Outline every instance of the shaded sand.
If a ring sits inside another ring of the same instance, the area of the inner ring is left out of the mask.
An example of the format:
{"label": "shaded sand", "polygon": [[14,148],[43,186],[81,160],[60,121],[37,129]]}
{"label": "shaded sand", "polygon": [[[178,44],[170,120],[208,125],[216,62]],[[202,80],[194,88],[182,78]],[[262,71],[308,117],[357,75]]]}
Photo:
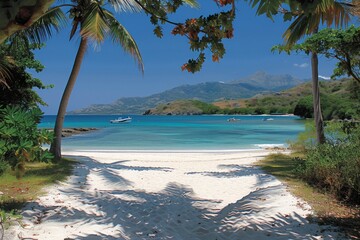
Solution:
{"label": "shaded sand", "polygon": [[251,164],[270,152],[262,150],[248,151],[208,152],[140,152],[122,151],[66,152],[81,162],[75,169],[74,175],[66,182],[46,189],[47,194],[30,203],[24,208],[22,226],[16,226],[6,232],[6,239],[105,239],[182,239],[186,240],[197,239],[211,240],[236,239],[343,239],[336,231],[328,226],[320,226],[314,223],[309,223],[306,217],[311,212],[309,206],[290,195],[286,187],[272,176],[265,173]]}

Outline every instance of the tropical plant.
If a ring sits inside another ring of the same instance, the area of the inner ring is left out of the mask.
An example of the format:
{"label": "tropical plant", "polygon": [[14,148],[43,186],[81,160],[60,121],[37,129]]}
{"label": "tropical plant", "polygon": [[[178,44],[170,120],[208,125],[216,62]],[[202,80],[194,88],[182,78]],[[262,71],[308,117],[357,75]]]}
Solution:
{"label": "tropical plant", "polygon": [[293,49],[296,51],[302,51],[308,54],[311,52],[316,52],[328,58],[339,60],[334,71],[332,78],[338,77],[342,76],[346,74],[352,77],[360,83],[360,27],[356,27],[352,25],[348,28],[343,30],[341,29],[324,29],[308,38],[302,43],[294,46]]}
{"label": "tropical plant", "polygon": [[[21,81],[23,81],[24,76],[17,76],[21,72],[25,72],[25,68],[31,68],[38,72],[43,68],[39,62],[35,61],[33,55],[32,50],[36,49],[40,49],[42,42],[52,35],[54,29],[57,33],[63,25],[65,17],[61,10],[57,8],[52,8],[36,17],[37,21],[31,25],[21,26],[21,24],[15,24],[14,28],[12,28],[13,22],[8,24],[0,32],[0,43],[1,47],[0,52],[0,87],[3,89],[8,88],[8,91],[12,90],[13,92],[20,91],[14,82],[21,85]],[[8,3],[1,5],[0,3],[0,11],[5,11],[5,15],[0,17],[1,18],[12,19],[12,13],[17,12],[11,7],[21,6],[26,3],[23,1],[19,1],[13,5]],[[2,39],[2,36],[4,29],[8,29],[6,32],[6,38]],[[21,93],[18,97],[18,101],[21,101],[22,96]],[[38,80],[35,86],[39,87],[41,85]],[[30,7],[29,2],[23,10]],[[10,14],[9,10],[14,10]],[[32,12],[34,15],[38,15],[36,13]]]}
{"label": "tropical plant", "polygon": [[[305,161],[299,161],[299,165],[297,169],[298,176],[306,181],[310,184],[334,194],[341,200],[352,202],[356,204],[360,204],[360,127],[355,125],[351,129],[351,131],[344,132],[344,125],[337,123],[329,123],[329,126],[326,127],[326,131],[329,136],[330,141],[321,145],[307,145],[306,150]],[[334,124],[336,126],[330,126]]]}
{"label": "tropical plant", "polygon": [[28,71],[30,69],[34,71],[39,72],[43,70],[43,66],[39,61],[35,59],[33,51],[35,49],[40,49],[41,46],[37,44],[27,44],[19,41],[15,46],[9,43],[0,44],[0,60],[3,60],[2,70],[6,73],[2,75],[4,84],[0,84],[1,93],[0,98],[0,106],[18,105],[25,107],[33,107],[39,105],[37,104],[45,105],[37,93],[33,88],[44,89],[48,87],[42,84],[42,82],[38,79],[33,77]]}
{"label": "tropical plant", "polygon": [[[285,42],[285,46],[290,49],[299,39],[306,35],[310,35],[318,32],[320,24],[325,24],[329,27],[333,26],[338,27],[347,23],[350,19],[350,11],[353,5],[348,3],[332,0],[321,0],[317,1],[309,0],[298,1],[278,0],[274,1],[262,0],[249,0],[253,7],[258,6],[257,14],[265,14],[271,18],[280,11],[283,15],[285,21],[293,21],[283,35]],[[318,71],[318,57],[317,52],[311,51],[312,82],[313,90],[314,117],[317,135],[317,142],[321,144],[325,142],[324,125],[321,110]]]}
{"label": "tropical plant", "polygon": [[301,116],[299,117],[306,118],[312,118],[313,116],[314,111],[313,110],[313,100],[311,96],[307,96],[299,100],[299,101],[295,107],[294,111],[294,115]]}
{"label": "tropical plant", "polygon": [[40,121],[42,114],[41,110],[36,107],[30,108],[26,108],[19,106],[8,106],[0,108],[0,163],[1,164],[3,171],[7,164],[11,166],[14,170],[18,170],[19,178],[23,172],[24,168],[23,168],[26,161],[48,161],[52,159],[52,156],[48,150],[42,148],[42,144],[49,144],[52,139],[52,133],[44,129],[40,130],[37,129],[37,125]]}
{"label": "tropical plant", "polygon": [[[143,71],[143,65],[140,53],[135,41],[127,30],[121,25],[110,11],[105,8],[105,1],[79,0],[71,4],[71,8],[69,12],[72,20],[72,29],[70,33],[70,40],[78,32],[80,36],[80,43],[72,69],[67,84],[63,93],[58,111],[54,130],[55,136],[54,140],[51,145],[50,151],[54,154],[56,160],[60,160],[61,156],[61,140],[64,118],[71,93],[75,84],[89,41],[94,41],[99,44],[99,43],[103,42],[106,36],[110,37],[115,44],[120,44],[124,50],[132,56],[137,62],[141,71]],[[109,5],[117,9],[137,10],[138,5],[132,1],[108,1]]]}

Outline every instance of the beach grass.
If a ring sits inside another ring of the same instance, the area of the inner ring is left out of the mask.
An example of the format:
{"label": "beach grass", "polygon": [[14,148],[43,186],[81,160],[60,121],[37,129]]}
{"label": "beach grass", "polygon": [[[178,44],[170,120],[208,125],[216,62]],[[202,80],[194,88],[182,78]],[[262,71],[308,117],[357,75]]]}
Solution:
{"label": "beach grass", "polygon": [[41,193],[43,188],[48,185],[60,181],[65,180],[72,172],[73,167],[76,162],[69,159],[64,159],[58,163],[52,163],[34,162],[26,163],[26,170],[24,176],[18,180],[16,177],[16,172],[9,170],[0,177],[0,211],[9,213],[21,208],[25,203],[34,199]]}
{"label": "beach grass", "polygon": [[297,164],[296,159],[297,155],[295,154],[285,155],[287,154],[276,153],[278,154],[272,154],[266,157],[257,163],[264,171],[273,175],[286,184],[294,195],[306,201],[312,208],[315,214],[314,219],[320,223],[325,224],[331,224],[336,225],[343,229],[347,233],[349,237],[356,239],[360,239],[360,210],[359,206],[345,204],[337,200],[335,196],[319,190],[300,179],[296,174],[295,171]]}

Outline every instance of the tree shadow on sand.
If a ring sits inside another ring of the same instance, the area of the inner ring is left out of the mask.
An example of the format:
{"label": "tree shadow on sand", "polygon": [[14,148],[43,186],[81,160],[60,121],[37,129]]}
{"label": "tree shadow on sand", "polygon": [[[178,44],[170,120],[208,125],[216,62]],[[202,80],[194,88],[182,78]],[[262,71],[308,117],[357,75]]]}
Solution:
{"label": "tree shadow on sand", "polygon": [[[59,192],[71,199],[75,199],[78,204],[71,205],[65,201],[63,202],[54,200],[54,206],[45,206],[37,202],[28,204],[23,215],[37,225],[50,221],[62,227],[65,231],[72,228],[77,231],[69,231],[68,239],[132,239],[175,239],[179,240],[196,239],[213,240],[232,239],[336,239],[336,233],[327,230],[328,226],[320,226],[293,212],[285,214],[271,214],[268,207],[272,205],[273,197],[286,192],[285,188],[281,185],[268,185],[274,178],[264,173],[254,166],[228,165],[220,165],[221,172],[215,172],[187,173],[191,174],[203,174],[214,178],[243,176],[247,174],[256,175],[260,187],[256,189],[244,197],[217,212],[209,210],[206,206],[217,203],[213,200],[196,198],[192,189],[175,182],[170,183],[160,192],[147,192],[140,190],[129,190],[124,187],[132,185],[130,181],[116,174],[117,170],[125,169],[132,171],[151,171],[155,173],[159,171],[172,171],[171,168],[137,167],[125,166],[123,161],[108,164],[100,163],[93,159],[86,157],[81,157],[81,163],[76,168],[73,176],[65,185],[59,188]],[[103,190],[89,190],[87,186],[88,176],[93,170],[109,181],[121,187],[117,189]]]}

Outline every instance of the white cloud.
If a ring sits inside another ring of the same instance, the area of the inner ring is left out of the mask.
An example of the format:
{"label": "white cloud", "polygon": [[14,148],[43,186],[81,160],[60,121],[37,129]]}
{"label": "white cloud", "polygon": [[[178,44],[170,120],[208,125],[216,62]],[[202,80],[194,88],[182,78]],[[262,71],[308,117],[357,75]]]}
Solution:
{"label": "white cloud", "polygon": [[309,64],[307,63],[302,63],[300,64],[296,63],[292,65],[296,66],[294,67],[305,68],[309,66]]}
{"label": "white cloud", "polygon": [[330,80],[331,78],[332,77],[328,77],[320,75],[318,77],[326,80]]}

